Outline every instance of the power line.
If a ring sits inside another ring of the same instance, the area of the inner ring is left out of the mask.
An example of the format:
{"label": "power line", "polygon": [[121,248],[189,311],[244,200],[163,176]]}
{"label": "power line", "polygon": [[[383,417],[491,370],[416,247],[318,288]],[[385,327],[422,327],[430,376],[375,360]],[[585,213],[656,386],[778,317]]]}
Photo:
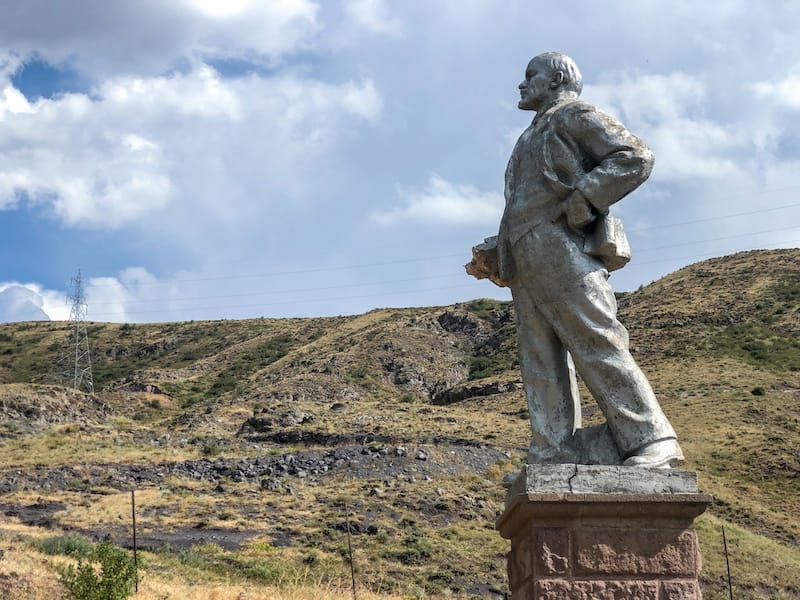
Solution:
{"label": "power line", "polygon": [[[318,298],[314,299],[290,300],[279,302],[239,305],[175,307],[167,309],[146,310],[129,312],[124,310],[120,311],[126,316],[131,315],[154,314],[166,314],[176,310],[205,310],[259,308],[312,303],[362,299],[366,298],[402,295],[454,289],[474,288],[474,283],[469,284],[431,288],[378,293],[362,295]],[[117,316],[120,312],[109,312],[105,313],[92,313],[92,318],[108,316]]]}
{"label": "power line", "polygon": [[[720,256],[720,252],[709,252],[702,254],[691,255],[676,257],[667,257],[648,261],[638,262],[634,263],[637,265],[641,265],[654,264],[682,260],[695,259],[712,258]],[[780,245],[789,244],[800,243],[800,239],[793,239],[764,245],[761,249],[782,246]],[[726,254],[741,252],[756,249],[750,248],[741,248],[728,251]]]}
{"label": "power line", "polygon": [[[279,306],[364,299],[374,297],[394,296],[457,289],[474,289],[476,282],[471,282],[470,284],[430,288],[355,295],[284,301],[252,304],[180,307],[173,307],[166,309],[130,311],[121,311],[125,316],[155,314],[167,314],[177,310],[183,311],[188,310],[226,310],[241,309],[264,308]],[[678,257],[670,257],[635,263],[639,265],[653,264],[678,260],[712,258],[720,254],[712,253],[689,255]],[[793,239],[763,246],[767,248],[792,243],[800,243],[800,239]],[[95,313],[92,317],[117,316],[120,312]],[[727,251],[731,253],[745,251],[751,248],[740,248]],[[220,296],[217,298],[234,297],[236,296]],[[424,281],[427,278],[419,278]]]}
{"label": "power line", "polygon": [[[326,291],[358,287],[362,288],[372,286],[433,280],[440,280],[448,278],[463,278],[462,274],[449,274],[445,275],[412,278],[397,280],[389,280],[374,282],[346,284],[334,286],[329,286],[309,288],[298,288],[257,292],[208,296],[202,296],[182,298],[169,298],[169,302],[193,301],[202,300],[257,296],[267,294],[271,295],[280,294],[305,293],[319,291]],[[133,300],[126,303],[130,304],[163,303],[165,298],[152,298],[154,299]],[[118,304],[115,302],[94,302],[93,306],[105,306]]]}
{"label": "power line", "polygon": [[[376,267],[458,258],[469,258],[469,250],[460,253],[384,261],[380,262],[304,269],[235,275],[225,275],[191,278],[178,278],[167,281],[144,282],[137,284],[138,288],[170,284],[243,279],[254,279],[306,274],[371,268]],[[671,223],[648,227],[630,229],[626,229],[627,233],[635,233],[656,230],[720,220],[787,209],[800,206],[800,202],[784,205],[731,214]],[[93,284],[91,288],[106,288],[119,287],[120,284]],[[758,232],[740,234],[744,236],[781,231],[785,229],[775,229]],[[656,248],[644,248],[636,251],[642,252],[664,248],[674,247],[672,245]],[[716,240],[701,240],[693,243],[702,243]],[[730,238],[716,238],[721,240]]]}
{"label": "power line", "polygon": [[[277,290],[271,290],[267,292],[252,292],[236,294],[228,294],[208,296],[196,296],[184,298],[174,298],[168,299],[173,302],[255,296],[266,294],[279,294],[302,293],[359,287],[405,283],[415,281],[439,280],[463,275],[455,275],[449,274],[432,277],[431,276],[398,280],[387,280],[375,282],[364,282],[334,286],[326,286],[306,288],[296,288]],[[705,243],[778,232],[798,229],[798,226],[791,226],[720,237],[655,247],[636,249],[635,254],[678,247],[699,245]],[[145,304],[153,302],[164,302],[164,298],[152,298],[154,299],[132,300],[127,304]],[[215,278],[192,280],[173,280],[159,283],[170,284],[179,282],[215,280]],[[94,305],[101,306],[114,305],[116,302],[99,302]],[[455,256],[466,259],[464,253],[444,256],[448,258]],[[324,272],[326,269],[314,269],[313,272]],[[654,262],[661,262],[672,259],[664,258]],[[422,258],[413,259],[414,262],[426,260]],[[638,262],[638,264],[651,264],[648,262]],[[778,245],[793,242],[779,242]],[[397,264],[393,262],[380,264]],[[106,286],[100,285],[95,287],[101,288]]]}
{"label": "power line", "polygon": [[[636,233],[644,231],[658,230],[673,227],[700,223],[714,221],[731,218],[781,210],[800,206],[800,202],[791,204],[768,208],[764,208],[752,211],[723,215],[667,224],[661,224],[654,226],[625,230],[629,233]],[[772,190],[776,192],[781,190]]]}
{"label": "power line", "polygon": [[689,242],[646,248],[639,250],[641,252],[645,252],[673,248],[677,247],[697,245],[710,242],[727,240],[764,234],[799,229],[800,227],[796,225],[794,226],[758,231],[721,237]]}
{"label": "power line", "polygon": [[[425,262],[429,261],[468,256],[468,253],[460,252],[462,253],[388,261],[385,262],[338,266],[300,270],[271,272],[256,274],[232,275],[197,278],[184,278],[170,279],[168,283],[184,283],[223,280],[277,277],[279,276],[304,274],[345,270],[368,268],[418,262]],[[164,282],[159,281],[152,283],[140,283],[139,287],[163,285]],[[91,286],[96,288],[107,287],[118,287],[118,284],[98,284]]]}
{"label": "power line", "polygon": [[[399,291],[390,291],[372,294],[361,294],[357,295],[294,300],[253,304],[180,307],[174,306],[167,309],[128,311],[122,310],[124,315],[164,314],[179,310],[207,310],[257,308],[359,299],[391,295],[420,293],[424,292],[473,287],[475,282],[468,285],[440,287]],[[329,286],[314,288],[288,289],[273,291],[185,298],[179,299],[169,299],[170,302],[184,302],[211,299],[219,299],[289,293],[306,293],[312,291],[327,291],[333,289],[342,289],[394,283],[404,283],[417,281],[442,280],[442,276],[435,277],[425,277],[360,284],[350,284],[338,286]],[[647,261],[636,261],[636,265],[643,265],[697,258],[705,258],[717,256],[719,251],[676,257],[668,257]],[[164,303],[165,299],[150,299],[144,300],[124,302],[125,306],[133,304]],[[787,240],[763,246],[770,247],[799,242],[800,240]],[[120,312],[107,312],[103,313],[92,313],[94,318],[105,316],[117,316]],[[95,305],[112,305],[116,303],[96,303]],[[746,248],[730,250],[729,252],[746,250]],[[463,277],[463,275],[452,275],[451,277]],[[741,236],[731,236],[727,239]]]}

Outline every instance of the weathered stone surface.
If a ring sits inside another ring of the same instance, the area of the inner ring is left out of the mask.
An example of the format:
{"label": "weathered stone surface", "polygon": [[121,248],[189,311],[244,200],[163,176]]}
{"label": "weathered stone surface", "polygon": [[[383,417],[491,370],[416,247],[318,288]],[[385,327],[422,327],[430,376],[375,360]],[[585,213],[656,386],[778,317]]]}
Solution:
{"label": "weathered stone surface", "polygon": [[535,572],[537,576],[563,574],[569,571],[569,531],[565,528],[536,528],[534,535]]}
{"label": "weathered stone surface", "polygon": [[508,501],[521,494],[540,493],[616,493],[663,494],[697,493],[697,473],[673,469],[654,469],[606,465],[591,465],[571,464],[549,465],[528,464],[512,484],[507,495]]}
{"label": "weathered stone surface", "polygon": [[570,581],[566,579],[544,579],[536,582],[534,598],[538,600],[658,600],[658,582],[652,581]]}
{"label": "weathered stone surface", "polygon": [[513,591],[519,588],[525,580],[529,579],[533,573],[532,560],[531,535],[527,534],[516,539],[512,542],[512,550],[508,559],[507,566],[509,581],[509,587]]}
{"label": "weathered stone surface", "polygon": [[701,593],[697,581],[692,580],[684,581],[663,581],[659,600],[701,600]]}
{"label": "weathered stone surface", "polygon": [[[468,273],[511,288],[516,312],[521,372],[528,404],[532,435],[527,462],[538,464],[584,463],[593,464],[626,464],[639,467],[672,467],[684,460],[675,434],[644,375],[629,351],[627,331],[616,318],[617,305],[607,272],[624,266],[630,258],[630,248],[621,223],[608,209],[642,184],[650,175],[654,159],[646,144],[611,116],[577,99],[583,87],[579,68],[570,57],[553,51],[533,57],[525,71],[525,78],[519,85],[519,108],[537,112],[535,118],[516,143],[505,173],[505,208],[497,236],[473,248],[473,259],[466,267]],[[606,419],[607,426],[582,429],[576,365]]]}
{"label": "weathered stone surface", "polygon": [[[697,535],[692,525],[694,518],[701,514],[712,500],[707,494],[691,493],[672,494],[598,493],[568,493],[540,492],[518,495],[498,521],[498,531],[513,543],[508,565],[512,598],[530,600],[637,600],[701,600],[698,578],[701,562]],[[559,474],[558,467],[540,466],[536,470]]]}
{"label": "weathered stone surface", "polygon": [[679,575],[696,577],[699,570],[699,555],[696,538],[696,533],[692,530],[679,531],[651,530],[630,531],[623,529],[586,528],[578,530],[574,534],[576,553],[574,569],[575,574],[599,575]]}
{"label": "weathered stone surface", "polygon": [[534,585],[532,581],[529,581],[522,587],[516,590],[513,590],[511,596],[511,600],[534,600],[535,596],[534,595]]}

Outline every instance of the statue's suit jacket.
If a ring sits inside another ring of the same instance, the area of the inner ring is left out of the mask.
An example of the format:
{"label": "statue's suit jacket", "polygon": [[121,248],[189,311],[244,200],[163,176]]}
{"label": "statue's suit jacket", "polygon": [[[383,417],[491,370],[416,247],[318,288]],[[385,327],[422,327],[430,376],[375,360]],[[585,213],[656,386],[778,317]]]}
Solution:
{"label": "statue's suit jacket", "polygon": [[566,200],[577,190],[599,216],[646,180],[652,169],[653,157],[647,146],[614,119],[586,103],[568,99],[540,112],[518,140],[506,170],[506,205],[497,242],[500,277],[511,286],[517,318],[521,368],[533,433],[529,462],[573,461],[569,451],[573,434],[580,425],[580,406],[574,374],[576,368],[603,413],[621,459],[650,443],[676,436],[644,375],[629,353],[627,332],[616,317],[617,305],[604,262],[585,252],[585,235],[569,228],[564,213]]}
{"label": "statue's suit jacket", "polygon": [[543,222],[559,220],[564,210],[564,203],[574,190],[579,190],[598,214],[605,214],[610,206],[631,192],[647,179],[651,172],[654,159],[652,153],[642,141],[628,131],[616,120],[589,104],[575,100],[565,100],[537,115],[529,128],[522,134],[513,151],[505,174],[505,192],[506,206],[500,228],[498,241],[500,278],[510,282],[514,280],[514,269],[510,249],[522,235]]}

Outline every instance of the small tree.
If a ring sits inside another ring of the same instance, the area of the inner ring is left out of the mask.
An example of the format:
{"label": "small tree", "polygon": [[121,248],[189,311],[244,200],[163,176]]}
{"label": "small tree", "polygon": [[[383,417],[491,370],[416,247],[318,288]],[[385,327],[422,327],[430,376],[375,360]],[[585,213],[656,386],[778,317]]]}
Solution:
{"label": "small tree", "polygon": [[[132,558],[127,552],[107,542],[101,542],[92,549],[87,557],[89,562],[79,561],[77,567],[70,565],[62,572],[61,581],[69,593],[69,597],[75,600],[123,600],[132,594],[137,575],[136,567]],[[99,574],[96,567],[94,563],[99,564]]]}

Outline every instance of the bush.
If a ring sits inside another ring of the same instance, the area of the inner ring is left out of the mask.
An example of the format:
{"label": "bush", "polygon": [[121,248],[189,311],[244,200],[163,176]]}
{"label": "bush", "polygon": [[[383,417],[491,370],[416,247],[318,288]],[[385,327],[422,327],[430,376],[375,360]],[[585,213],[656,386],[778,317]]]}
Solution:
{"label": "bush", "polygon": [[207,436],[202,440],[201,445],[201,454],[205,457],[214,457],[219,455],[222,451],[217,439],[211,436]]}
{"label": "bush", "polygon": [[35,539],[31,540],[32,545],[39,551],[45,554],[52,555],[59,555],[72,556],[78,558],[85,558],[90,552],[92,548],[92,544],[87,538],[76,535],[61,535]]}
{"label": "bush", "polygon": [[[131,556],[125,551],[107,542],[102,542],[93,547],[88,555],[88,562],[79,561],[77,567],[70,565],[62,572],[61,582],[67,590],[69,597],[75,600],[125,600],[133,591],[137,576],[137,569]],[[97,563],[99,567],[99,575],[96,566],[92,563]]]}

